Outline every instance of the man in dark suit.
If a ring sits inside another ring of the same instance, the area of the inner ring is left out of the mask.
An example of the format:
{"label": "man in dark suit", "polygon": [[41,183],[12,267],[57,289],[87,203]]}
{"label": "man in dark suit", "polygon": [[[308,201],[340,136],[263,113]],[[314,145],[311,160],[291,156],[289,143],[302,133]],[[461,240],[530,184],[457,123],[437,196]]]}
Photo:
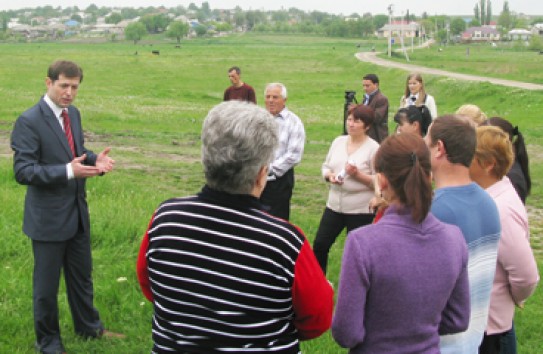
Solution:
{"label": "man in dark suit", "polygon": [[363,87],[365,92],[363,104],[367,105],[373,109],[375,113],[375,119],[374,123],[368,132],[368,135],[379,143],[381,143],[388,135],[388,111],[389,105],[388,98],[381,93],[379,89],[379,80],[376,74],[368,74],[363,77]]}
{"label": "man in dark suit", "polygon": [[34,258],[33,289],[34,326],[37,339],[36,350],[42,353],[65,353],[60,335],[57,298],[61,269],[64,273],[67,295],[76,333],[86,338],[98,338],[104,336],[123,336],[105,330],[93,303],[92,263],[90,244],[90,225],[85,188],[85,178],[101,175],[113,170],[114,161],[108,155],[109,147],[97,155],[85,148],[80,113],[78,109],[71,105],[76,96],[83,77],[82,69],[76,64],[68,61],[57,61],[50,66],[45,80],[47,91],[37,104],[22,114],[16,121],[11,137],[11,146],[14,152],[14,172],[17,182],[27,186],[24,212],[23,231],[31,239]]}

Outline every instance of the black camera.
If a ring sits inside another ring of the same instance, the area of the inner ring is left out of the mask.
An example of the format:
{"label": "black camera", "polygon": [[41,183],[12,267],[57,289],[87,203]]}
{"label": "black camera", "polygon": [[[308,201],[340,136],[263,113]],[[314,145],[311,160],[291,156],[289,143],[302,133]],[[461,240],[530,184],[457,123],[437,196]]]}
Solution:
{"label": "black camera", "polygon": [[343,133],[347,135],[346,122],[346,118],[347,120],[349,106],[354,102],[354,103],[358,103],[355,96],[356,96],[356,92],[351,90],[346,90],[345,93],[344,114],[344,118],[343,116],[344,121],[343,128]]}
{"label": "black camera", "polygon": [[345,104],[348,105],[349,105],[354,102],[357,103],[356,100],[356,93],[357,92],[348,90],[346,91],[345,92]]}

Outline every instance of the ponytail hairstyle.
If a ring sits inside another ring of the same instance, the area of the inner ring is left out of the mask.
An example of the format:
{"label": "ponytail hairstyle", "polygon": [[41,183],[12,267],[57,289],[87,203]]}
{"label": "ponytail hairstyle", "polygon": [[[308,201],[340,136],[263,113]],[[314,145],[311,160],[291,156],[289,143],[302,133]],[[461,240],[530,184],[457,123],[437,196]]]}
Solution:
{"label": "ponytail hairstyle", "polygon": [[388,137],[381,144],[375,156],[375,166],[376,172],[381,173],[386,177],[401,206],[411,211],[412,218],[417,223],[421,223],[426,217],[431,207],[432,193],[432,188],[430,178],[431,171],[429,150],[422,138],[414,134],[396,134]]}
{"label": "ponytail hairstyle", "polygon": [[411,124],[415,122],[419,122],[420,133],[423,138],[426,135],[429,127],[432,122],[432,118],[430,113],[428,109],[424,106],[418,107],[412,105],[405,108],[400,108],[397,112],[394,117],[395,122],[401,125],[403,120]]}
{"label": "ponytail hairstyle", "polygon": [[527,150],[523,136],[521,132],[519,131],[518,126],[513,126],[510,122],[503,118],[499,117],[492,117],[482,124],[487,125],[496,126],[502,129],[504,132],[508,134],[509,138],[513,145],[514,159],[518,162],[521,167],[522,172],[526,183],[527,189],[527,194],[530,195],[531,185],[531,179],[529,169],[529,160]]}

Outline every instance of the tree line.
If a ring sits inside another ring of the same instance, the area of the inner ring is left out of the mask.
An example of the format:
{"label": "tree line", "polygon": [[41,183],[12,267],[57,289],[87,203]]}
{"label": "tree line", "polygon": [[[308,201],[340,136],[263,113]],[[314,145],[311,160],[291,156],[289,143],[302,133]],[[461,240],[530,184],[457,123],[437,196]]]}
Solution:
{"label": "tree line", "polygon": [[[124,8],[100,7],[93,4],[82,10],[76,6],[66,8],[47,6],[28,9],[4,11],[0,12],[1,29],[5,36],[8,31],[7,24],[10,18],[17,18],[20,23],[32,25],[32,20],[38,18],[68,17],[83,24],[94,24],[99,17],[105,17],[105,23],[117,24],[122,21],[140,18],[137,22],[132,23],[126,28],[125,37],[136,42],[148,34],[163,33],[180,41],[192,29],[196,35],[201,36],[238,29],[244,31],[271,33],[300,33],[334,37],[357,38],[369,38],[374,36],[376,31],[389,22],[389,16],[385,14],[353,13],[347,16],[331,14],[318,11],[305,11],[295,8],[272,11],[250,10],[244,11],[239,6],[233,9],[211,9],[208,2],[203,2],[200,7],[191,2],[188,7],[180,6],[171,8],[159,7]],[[416,21],[423,27],[426,34],[438,37],[444,35],[445,31],[453,35],[460,35],[468,26],[487,25],[493,18],[491,0],[478,0],[475,6],[473,18],[467,23],[464,18],[441,15],[430,16],[425,12],[419,17],[408,12],[403,18],[394,17],[395,20]],[[526,20],[509,10],[509,3],[505,1],[497,22],[504,31],[520,27],[526,27]],[[174,21],[180,16],[197,21],[189,25],[184,21]],[[533,19],[532,23],[543,22],[543,17]]]}

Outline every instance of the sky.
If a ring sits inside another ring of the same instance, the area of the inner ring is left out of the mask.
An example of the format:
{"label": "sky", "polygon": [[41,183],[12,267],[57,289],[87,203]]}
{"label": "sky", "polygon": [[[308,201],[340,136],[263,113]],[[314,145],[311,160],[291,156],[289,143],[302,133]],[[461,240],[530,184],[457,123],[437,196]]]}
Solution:
{"label": "sky", "polygon": [[[211,9],[234,8],[239,5],[243,10],[273,10],[288,9],[293,7],[306,11],[318,11],[336,14],[349,15],[353,13],[362,14],[368,12],[374,14],[388,14],[388,5],[393,4],[393,14],[399,16],[408,12],[419,16],[425,11],[430,15],[463,15],[472,16],[474,7],[478,0],[456,0],[452,1],[428,0],[395,0],[383,1],[375,0],[371,1],[351,0],[277,0],[273,1],[267,0],[208,0]],[[192,2],[199,7],[203,1],[199,0],[72,0],[20,0],[16,1],[2,0],[0,4],[0,10],[14,10],[28,7],[32,8],[49,5],[62,8],[74,6],[84,9],[91,4],[110,7],[142,7],[155,6],[175,7],[179,5],[186,7]],[[514,12],[530,15],[543,15],[543,0],[509,0],[509,9]],[[502,11],[504,0],[491,0],[492,6],[492,15],[498,15]]]}

